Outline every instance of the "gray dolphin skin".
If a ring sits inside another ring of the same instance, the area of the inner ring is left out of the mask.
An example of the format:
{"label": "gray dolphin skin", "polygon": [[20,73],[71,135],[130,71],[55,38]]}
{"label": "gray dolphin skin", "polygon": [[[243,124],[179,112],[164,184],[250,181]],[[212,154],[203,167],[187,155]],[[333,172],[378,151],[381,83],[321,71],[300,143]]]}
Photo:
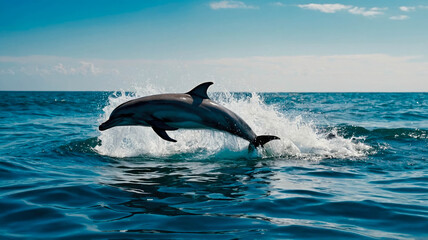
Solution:
{"label": "gray dolphin skin", "polygon": [[103,131],[116,126],[132,126],[137,125],[151,127],[162,139],[173,142],[177,141],[168,136],[167,131],[173,131],[180,128],[191,129],[214,129],[227,132],[244,139],[250,142],[249,151],[263,145],[272,140],[279,139],[279,137],[270,135],[263,135],[257,136],[245,121],[233,112],[209,99],[207,92],[208,87],[214,83],[206,82],[197,86],[189,92],[180,94],[162,94],[143,97],[125,102],[113,110],[108,120],[99,126],[99,130]]}

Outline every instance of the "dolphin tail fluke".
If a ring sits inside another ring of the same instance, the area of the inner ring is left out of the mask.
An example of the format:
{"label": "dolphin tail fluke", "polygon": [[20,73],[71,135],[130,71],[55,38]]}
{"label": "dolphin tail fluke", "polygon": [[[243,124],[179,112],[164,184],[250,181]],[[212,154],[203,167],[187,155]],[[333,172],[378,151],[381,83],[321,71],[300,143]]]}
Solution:
{"label": "dolphin tail fluke", "polygon": [[279,137],[271,135],[259,135],[261,136],[257,136],[250,144],[249,147],[249,151],[251,151],[255,149],[260,146],[262,147],[268,142],[272,140],[280,139]]}

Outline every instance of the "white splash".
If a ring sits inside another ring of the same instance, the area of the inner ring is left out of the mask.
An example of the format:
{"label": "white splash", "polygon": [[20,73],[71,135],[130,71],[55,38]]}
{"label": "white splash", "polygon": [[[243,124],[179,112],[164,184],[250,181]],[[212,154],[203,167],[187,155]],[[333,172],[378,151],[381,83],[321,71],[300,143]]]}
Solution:
{"label": "white splash", "polygon": [[[100,154],[115,157],[132,157],[144,155],[158,157],[180,155],[187,157],[191,154],[191,158],[208,158],[217,157],[230,159],[239,158],[266,157],[292,157],[305,159],[342,158],[357,158],[366,156],[371,147],[352,138],[348,139],[338,136],[330,140],[326,138],[327,133],[319,131],[312,121],[304,120],[302,116],[292,117],[277,110],[277,106],[266,105],[258,94],[252,94],[247,98],[235,98],[231,93],[223,93],[211,98],[215,101],[236,113],[247,122],[256,134],[261,135],[267,134],[279,136],[282,140],[274,140],[265,145],[265,149],[249,154],[247,141],[223,132],[212,130],[189,130],[185,129],[167,132],[170,136],[178,141],[177,143],[168,142],[158,137],[151,128],[139,126],[125,127],[116,127],[100,133],[101,144],[94,148]],[[127,95],[123,92],[117,93],[109,97],[109,102],[103,110],[104,114],[99,118],[99,123],[104,122],[115,108],[122,103],[135,98],[164,92],[149,86],[145,88],[138,88],[132,95]]]}

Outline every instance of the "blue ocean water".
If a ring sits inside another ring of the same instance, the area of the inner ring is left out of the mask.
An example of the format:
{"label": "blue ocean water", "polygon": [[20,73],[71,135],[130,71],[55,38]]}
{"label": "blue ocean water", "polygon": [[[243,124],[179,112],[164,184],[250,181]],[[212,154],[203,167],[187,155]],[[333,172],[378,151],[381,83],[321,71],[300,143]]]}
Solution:
{"label": "blue ocean water", "polygon": [[[247,142],[224,133],[205,130],[180,130],[169,134],[179,142],[171,143],[162,140],[148,127],[118,127],[100,133],[97,128],[120,103],[133,98],[159,92],[151,87],[129,92],[1,92],[0,125],[0,239],[128,239],[141,238],[164,239],[234,239],[311,239],[428,239],[428,93],[215,93],[210,96],[245,119],[257,134],[273,134],[282,138],[266,145],[266,149],[251,154],[247,152]],[[328,138],[332,133],[338,137]]]}

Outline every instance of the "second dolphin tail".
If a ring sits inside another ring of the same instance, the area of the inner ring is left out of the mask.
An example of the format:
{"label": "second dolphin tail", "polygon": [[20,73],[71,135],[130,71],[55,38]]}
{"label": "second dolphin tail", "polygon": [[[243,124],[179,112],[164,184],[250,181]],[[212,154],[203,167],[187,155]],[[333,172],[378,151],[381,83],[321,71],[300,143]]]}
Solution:
{"label": "second dolphin tail", "polygon": [[262,147],[268,142],[272,140],[280,139],[279,137],[271,135],[262,135],[258,136],[251,142],[250,143],[248,150],[251,151],[255,149],[260,146]]}

